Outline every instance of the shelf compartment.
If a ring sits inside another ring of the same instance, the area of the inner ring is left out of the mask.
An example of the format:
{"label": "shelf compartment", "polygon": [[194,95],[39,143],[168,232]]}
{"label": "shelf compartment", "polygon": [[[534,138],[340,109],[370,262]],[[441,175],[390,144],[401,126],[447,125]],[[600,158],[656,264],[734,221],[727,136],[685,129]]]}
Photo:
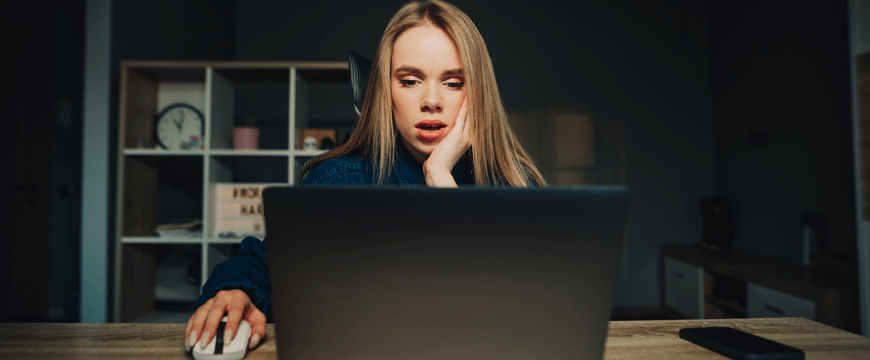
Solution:
{"label": "shelf compartment", "polygon": [[713,300],[718,304],[727,304],[726,307],[731,307],[735,311],[742,312],[745,316],[747,300],[747,285],[745,281],[713,271],[705,270],[704,293],[705,297]]}
{"label": "shelf compartment", "polygon": [[131,243],[122,245],[122,254],[125,266],[121,267],[121,294],[126,301],[121,303],[120,322],[158,322],[161,317],[166,318],[165,314],[178,313],[174,319],[193,313],[194,301],[198,298],[203,280],[201,256],[202,244]]}
{"label": "shelf compartment", "polygon": [[206,71],[205,67],[187,67],[183,66],[166,68],[141,67],[133,63],[122,63],[121,76],[121,96],[119,104],[122,118],[120,122],[123,146],[128,149],[140,148],[145,149],[159,148],[155,138],[154,121],[161,110],[170,104],[179,103],[187,103],[203,112],[205,105],[205,91]]}
{"label": "shelf compartment", "polygon": [[354,109],[352,88],[349,83],[349,74],[348,70],[324,69],[319,70],[311,69],[297,69],[295,78],[294,90],[291,96],[295,96],[295,126],[293,136],[293,149],[302,150],[302,130],[307,128],[332,129],[336,130],[335,146],[341,145],[357,124],[358,116]]}
{"label": "shelf compartment", "polygon": [[124,266],[120,270],[120,289],[121,297],[126,300],[120,304],[120,322],[130,322],[154,311],[154,290],[156,275],[156,246],[152,244],[132,244],[122,246],[121,254]]}
{"label": "shelf compartment", "polygon": [[290,88],[289,84],[290,68],[227,68],[215,67],[209,72],[211,88],[211,125],[209,133],[210,149],[233,149],[233,126],[246,126],[249,118],[255,119],[255,126],[260,129],[258,149],[289,150],[289,114],[290,102],[289,98]]}
{"label": "shelf compartment", "polygon": [[[259,234],[265,231],[261,215],[252,217],[247,214],[239,214],[235,216],[226,214],[220,215],[218,210],[230,208],[218,208],[218,200],[216,194],[218,184],[232,184],[242,186],[254,186],[258,188],[263,186],[288,185],[288,167],[290,158],[286,156],[216,156],[210,158],[209,171],[209,179],[208,202],[205,207],[208,211],[204,223],[205,234],[210,238],[218,238],[217,227],[221,226],[223,230],[236,232],[240,235]],[[256,201],[238,199],[239,201],[227,201],[230,203],[250,203]],[[220,225],[221,221],[229,221],[234,223]],[[226,206],[235,206],[238,210],[238,205],[229,204]],[[227,202],[226,198],[220,201]],[[236,224],[235,221],[242,221]]]}
{"label": "shelf compartment", "polygon": [[705,315],[709,318],[746,318],[747,315],[746,308],[734,303],[712,297],[705,297]]}
{"label": "shelf compartment", "polygon": [[156,256],[155,285],[154,289],[156,306],[161,303],[170,307],[191,307],[199,297],[202,280],[202,262],[201,258],[202,244],[156,244]]}
{"label": "shelf compartment", "polygon": [[124,160],[124,183],[122,236],[155,236],[154,228],[158,224],[182,218],[202,219],[203,169],[203,158],[199,156],[175,156],[173,157],[129,157]]}
{"label": "shelf compartment", "polygon": [[746,294],[746,282],[723,274],[707,270],[704,270],[704,309],[706,318],[744,318],[747,316],[746,303],[747,299]]}

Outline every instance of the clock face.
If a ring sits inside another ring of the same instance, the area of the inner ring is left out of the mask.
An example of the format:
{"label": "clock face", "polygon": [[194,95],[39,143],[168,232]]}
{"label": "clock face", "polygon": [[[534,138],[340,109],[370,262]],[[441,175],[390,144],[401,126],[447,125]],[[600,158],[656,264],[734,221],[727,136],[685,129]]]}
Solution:
{"label": "clock face", "polygon": [[186,104],[176,104],[169,106],[162,111],[157,120],[156,125],[156,134],[158,142],[163,148],[171,150],[177,150],[200,149],[203,144],[203,132],[204,122],[202,114],[198,110],[191,106]]}

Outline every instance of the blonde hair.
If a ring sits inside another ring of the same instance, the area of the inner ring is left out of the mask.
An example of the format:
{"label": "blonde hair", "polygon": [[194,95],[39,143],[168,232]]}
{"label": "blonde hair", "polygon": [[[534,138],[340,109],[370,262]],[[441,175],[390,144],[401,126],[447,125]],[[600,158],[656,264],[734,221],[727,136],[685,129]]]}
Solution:
{"label": "blonde hair", "polygon": [[454,42],[459,54],[465,81],[469,133],[471,140],[470,152],[476,185],[505,185],[524,187],[534,184],[545,185],[545,181],[511,129],[501,99],[495,79],[492,62],[481,34],[466,14],[451,4],[437,0],[407,3],[391,19],[380,42],[367,86],[358,124],[356,129],[346,144],[316,158],[303,169],[303,177],[321,161],[350,154],[359,153],[373,160],[378,168],[376,179],[381,184],[393,170],[398,132],[394,123],[390,82],[392,52],[395,41],[406,30],[420,26],[436,26],[445,32]]}

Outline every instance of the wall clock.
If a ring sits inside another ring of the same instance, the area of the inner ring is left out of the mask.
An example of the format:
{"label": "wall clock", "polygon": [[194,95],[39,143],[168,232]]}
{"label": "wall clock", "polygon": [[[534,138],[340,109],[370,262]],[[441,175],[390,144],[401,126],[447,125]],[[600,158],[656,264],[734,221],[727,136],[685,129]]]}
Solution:
{"label": "wall clock", "polygon": [[182,103],[177,103],[168,106],[161,111],[155,122],[155,132],[158,143],[162,148],[170,150],[178,150],[201,149],[204,143],[204,118],[202,114],[199,110],[188,104]]}

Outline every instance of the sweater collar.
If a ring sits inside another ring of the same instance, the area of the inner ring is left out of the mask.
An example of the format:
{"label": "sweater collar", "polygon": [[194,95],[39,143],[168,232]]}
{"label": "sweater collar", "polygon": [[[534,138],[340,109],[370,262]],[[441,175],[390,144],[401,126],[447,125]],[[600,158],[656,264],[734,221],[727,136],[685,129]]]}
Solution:
{"label": "sweater collar", "polygon": [[400,185],[406,186],[423,184],[425,186],[425,177],[422,169],[422,165],[417,162],[405,147],[401,139],[397,139],[396,144],[397,152],[397,157],[395,167],[395,171]]}

